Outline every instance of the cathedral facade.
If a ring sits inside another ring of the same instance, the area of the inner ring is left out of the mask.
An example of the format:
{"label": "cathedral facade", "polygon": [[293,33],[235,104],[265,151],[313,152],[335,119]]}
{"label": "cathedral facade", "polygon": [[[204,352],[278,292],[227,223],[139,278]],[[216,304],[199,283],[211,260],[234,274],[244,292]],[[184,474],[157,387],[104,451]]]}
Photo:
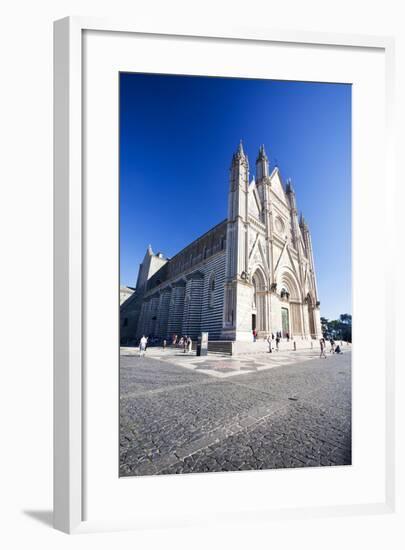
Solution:
{"label": "cathedral facade", "polygon": [[281,331],[283,337],[301,341],[321,338],[319,301],[310,231],[302,215],[298,216],[295,193],[290,179],[284,186],[277,166],[271,170],[265,148],[261,146],[257,157],[255,178],[250,179],[248,159],[241,142],[232,159],[230,171],[227,218],[168,260],[162,253],[155,254],[149,246],[139,270],[135,294],[121,306],[121,344],[129,343],[138,339],[143,335],[169,340],[173,334],[190,336],[195,340],[202,330],[208,332],[210,340],[252,341],[253,329],[261,338]]}

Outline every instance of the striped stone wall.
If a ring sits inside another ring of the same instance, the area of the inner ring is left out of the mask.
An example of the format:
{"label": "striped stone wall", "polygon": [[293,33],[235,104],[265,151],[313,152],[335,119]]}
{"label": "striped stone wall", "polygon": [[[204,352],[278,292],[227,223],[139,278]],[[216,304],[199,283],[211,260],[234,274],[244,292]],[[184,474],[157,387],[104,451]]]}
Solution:
{"label": "striped stone wall", "polygon": [[143,334],[161,339],[166,338],[170,341],[173,334],[182,335],[187,335],[196,340],[201,331],[207,331],[211,340],[220,339],[222,328],[225,269],[225,250],[221,250],[202,262],[171,280],[167,280],[159,286],[155,287],[145,294],[142,305],[137,330],[138,339]]}

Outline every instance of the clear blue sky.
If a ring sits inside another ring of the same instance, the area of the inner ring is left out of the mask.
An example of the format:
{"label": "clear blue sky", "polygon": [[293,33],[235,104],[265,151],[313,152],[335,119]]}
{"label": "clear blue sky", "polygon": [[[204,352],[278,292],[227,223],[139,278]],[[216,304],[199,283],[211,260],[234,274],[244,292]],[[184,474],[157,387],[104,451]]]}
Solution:
{"label": "clear blue sky", "polygon": [[278,165],[283,179],[291,178],[296,192],[298,208],[302,210],[311,230],[322,315],[330,319],[337,318],[340,313],[351,313],[351,85],[337,84],[123,73],[120,79],[120,284],[135,286],[138,269],[149,243],[155,252],[161,251],[169,257],[216,224],[226,218],[229,168],[232,155],[241,138],[248,156],[252,176],[259,145],[264,144],[272,166]]}

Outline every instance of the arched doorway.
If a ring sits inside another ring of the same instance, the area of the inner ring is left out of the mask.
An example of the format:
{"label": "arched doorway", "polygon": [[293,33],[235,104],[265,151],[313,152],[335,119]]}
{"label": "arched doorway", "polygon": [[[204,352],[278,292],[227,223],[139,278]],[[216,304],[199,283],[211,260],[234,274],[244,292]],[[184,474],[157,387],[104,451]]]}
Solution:
{"label": "arched doorway", "polygon": [[258,332],[267,330],[266,324],[265,295],[266,288],[264,276],[260,269],[257,269],[253,275],[252,280],[252,330],[257,330]]}
{"label": "arched doorway", "polygon": [[290,337],[299,336],[303,336],[302,309],[302,296],[300,291],[298,282],[295,276],[291,271],[285,270],[280,275],[278,279],[278,284],[280,289],[281,323],[281,329],[284,336],[287,332]]}

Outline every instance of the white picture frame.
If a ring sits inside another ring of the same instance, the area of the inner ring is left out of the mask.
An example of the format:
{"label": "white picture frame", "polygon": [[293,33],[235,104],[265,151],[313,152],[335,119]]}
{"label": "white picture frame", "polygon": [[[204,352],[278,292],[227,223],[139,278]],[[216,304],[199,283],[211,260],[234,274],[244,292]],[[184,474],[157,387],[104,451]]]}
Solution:
{"label": "white picture frame", "polygon": [[[84,84],[83,45],[84,32],[106,32],[144,36],[176,37],[178,41],[192,36],[202,41],[226,40],[231,44],[242,42],[256,44],[273,43],[298,46],[310,45],[351,50],[378,50],[384,57],[385,119],[384,186],[391,193],[387,209],[393,206],[395,193],[392,172],[394,151],[392,129],[393,117],[394,41],[388,37],[379,37],[278,31],[269,29],[210,29],[173,27],[162,28],[154,27],[140,28],[134,23],[79,17],[71,17],[55,22],[54,47],[54,127],[55,131],[54,158],[54,323],[54,527],[69,533],[107,529],[136,528],[157,523],[145,516],[140,522],[135,518],[89,520],[85,518],[86,497],[83,484],[89,470],[85,466],[85,443],[89,432],[84,427],[85,410],[83,403],[88,389],[83,369],[86,341],[84,330],[84,259],[89,250],[84,245],[83,229],[87,206],[84,202],[83,177],[84,154],[83,147],[83,88]],[[394,374],[395,370],[394,343],[391,338],[391,345],[384,348],[385,438],[384,497],[377,501],[359,501],[355,503],[289,508],[269,511],[259,504],[257,518],[292,517],[378,513],[392,512],[395,506],[394,423]],[[383,288],[393,288],[388,269]],[[391,229],[387,210],[387,219],[382,230],[386,236]],[[393,316],[392,305],[386,302],[386,317]],[[387,257],[392,266],[393,247],[387,249]],[[185,523],[199,522],[198,517],[185,518]],[[158,520],[172,526],[172,517]],[[142,481],[148,483],[164,483],[156,479]],[[241,512],[235,503],[235,513]],[[394,334],[391,321],[390,332]]]}

